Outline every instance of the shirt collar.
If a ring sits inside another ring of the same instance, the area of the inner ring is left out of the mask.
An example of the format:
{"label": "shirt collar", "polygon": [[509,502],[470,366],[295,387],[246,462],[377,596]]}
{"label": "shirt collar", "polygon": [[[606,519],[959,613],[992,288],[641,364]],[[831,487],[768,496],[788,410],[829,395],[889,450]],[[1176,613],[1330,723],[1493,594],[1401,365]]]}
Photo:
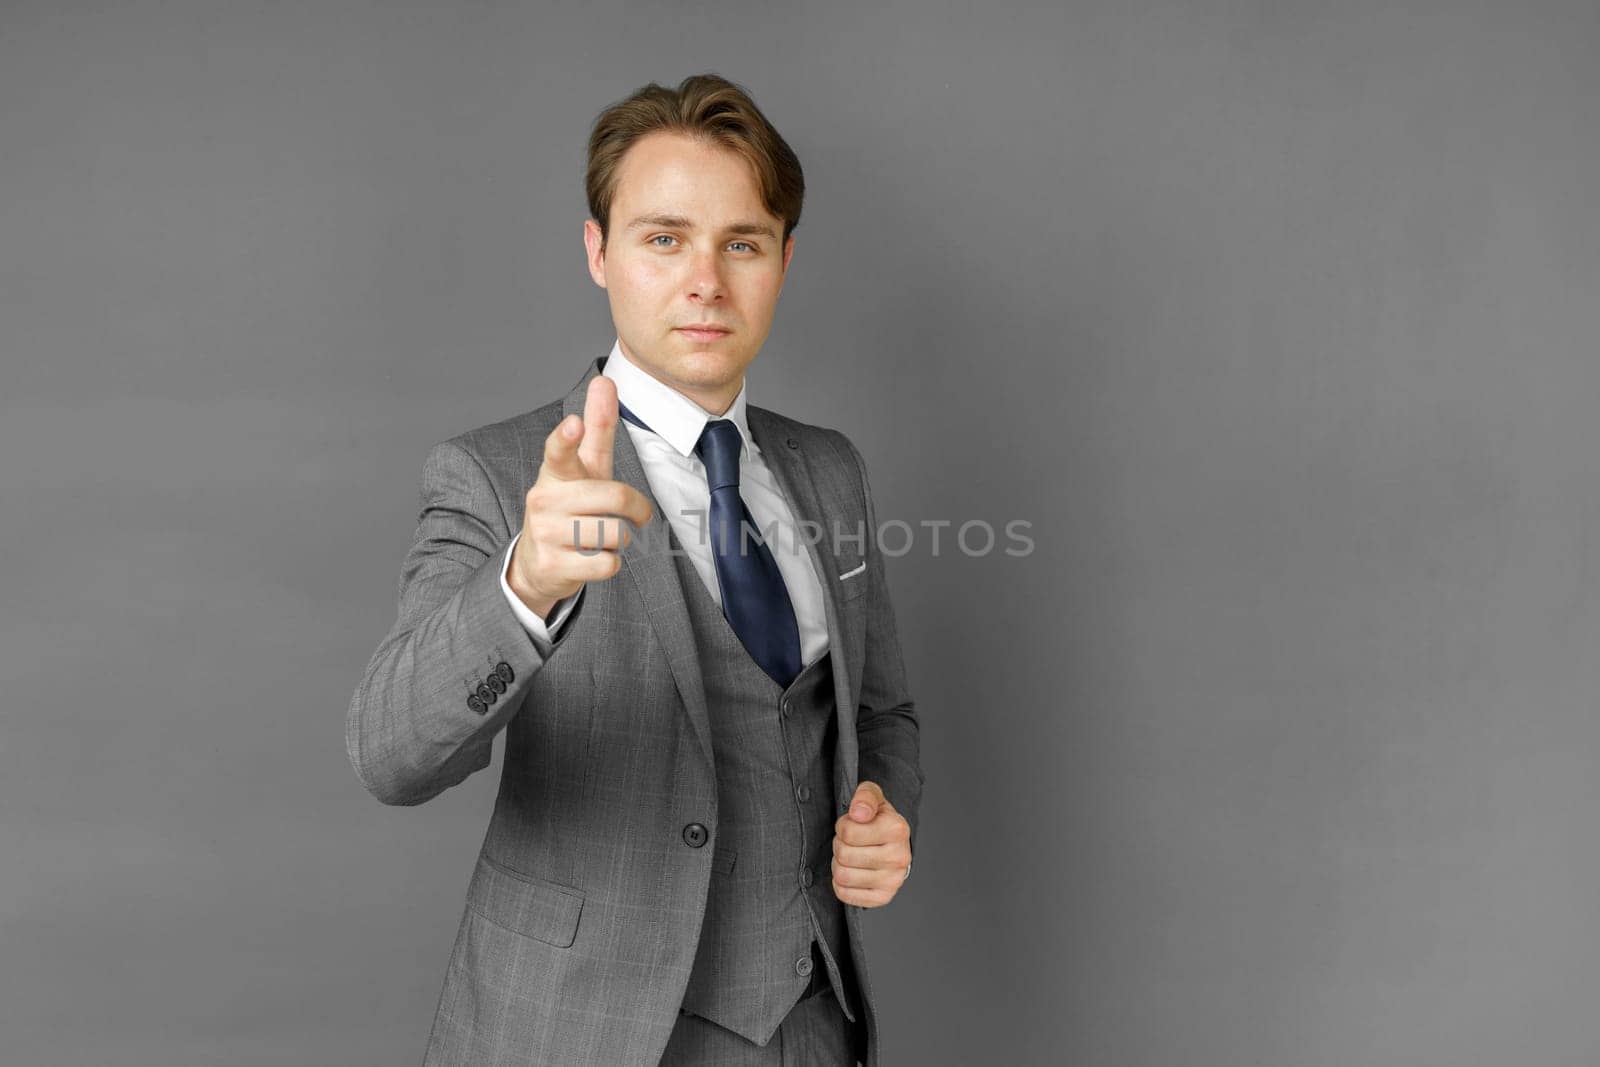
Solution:
{"label": "shirt collar", "polygon": [[654,377],[626,357],[617,339],[613,345],[601,373],[615,382],[619,401],[683,456],[691,456],[707,421],[720,418],[734,422],[748,451],[753,455],[758,452],[749,431],[746,413],[747,381],[742,381],[740,389],[726,413],[720,416],[709,412],[700,405]]}

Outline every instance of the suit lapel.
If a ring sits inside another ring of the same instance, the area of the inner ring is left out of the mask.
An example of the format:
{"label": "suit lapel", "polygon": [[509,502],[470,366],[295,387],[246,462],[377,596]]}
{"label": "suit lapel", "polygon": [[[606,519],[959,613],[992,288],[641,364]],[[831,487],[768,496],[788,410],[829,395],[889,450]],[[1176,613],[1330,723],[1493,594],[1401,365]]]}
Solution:
{"label": "suit lapel", "polygon": [[[635,586],[646,609],[651,625],[664,649],[668,663],[708,767],[714,767],[707,703],[691,622],[677,571],[670,553],[669,526],[651,490],[628,430],[619,424],[615,437],[613,455],[613,479],[630,485],[642,492],[652,505],[652,516],[644,528],[621,550],[622,572]],[[589,381],[599,373],[603,361],[596,359],[578,385],[565,398],[562,414],[582,414]],[[632,650],[619,650],[619,654],[630,655]]]}
{"label": "suit lapel", "polygon": [[829,544],[841,518],[836,511],[825,508],[818,496],[816,475],[801,443],[783,431],[770,411],[749,404],[745,412],[751,433],[797,521],[823,592],[826,622],[835,683],[840,758],[835,763],[840,780],[853,783],[857,772],[855,704],[849,685],[846,636],[838,610],[836,564],[831,551],[823,551],[815,537],[803,535],[808,528],[820,529],[823,546]]}

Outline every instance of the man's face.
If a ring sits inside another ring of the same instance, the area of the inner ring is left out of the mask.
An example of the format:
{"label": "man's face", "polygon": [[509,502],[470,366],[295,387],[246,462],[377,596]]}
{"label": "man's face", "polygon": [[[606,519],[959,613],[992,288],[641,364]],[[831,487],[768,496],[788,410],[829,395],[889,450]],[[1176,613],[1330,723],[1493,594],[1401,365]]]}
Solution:
{"label": "man's face", "polygon": [[[611,209],[609,238],[602,254],[599,226],[593,219],[584,223],[590,275],[607,293],[622,350],[639,367],[715,414],[722,414],[739,391],[744,372],[766,339],[793,247],[793,236],[780,248],[783,221],[766,210],[750,165],[730,150],[697,142],[683,135],[659,132],[642,137],[621,159]],[[701,334],[685,328],[705,323],[721,330]]]}

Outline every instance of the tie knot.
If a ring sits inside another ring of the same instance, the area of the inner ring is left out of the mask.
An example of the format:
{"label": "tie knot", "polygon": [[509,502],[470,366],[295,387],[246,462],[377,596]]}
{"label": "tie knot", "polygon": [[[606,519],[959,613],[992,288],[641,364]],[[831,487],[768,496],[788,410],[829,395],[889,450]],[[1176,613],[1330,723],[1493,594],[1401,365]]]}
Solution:
{"label": "tie knot", "polygon": [[742,441],[737,425],[730,419],[707,420],[694,450],[706,466],[708,483],[711,491],[730,486],[737,488],[739,484],[739,463]]}

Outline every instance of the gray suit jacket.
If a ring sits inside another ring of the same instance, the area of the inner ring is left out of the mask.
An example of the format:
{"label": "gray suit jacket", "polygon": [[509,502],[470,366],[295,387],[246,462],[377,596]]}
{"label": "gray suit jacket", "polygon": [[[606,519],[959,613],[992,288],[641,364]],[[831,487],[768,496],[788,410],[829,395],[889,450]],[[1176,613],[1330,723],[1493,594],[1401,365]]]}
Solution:
{"label": "gray suit jacket", "polygon": [[[524,499],[540,467],[545,439],[565,414],[581,413],[588,382],[601,368],[598,359],[563,400],[434,445],[424,462],[419,525],[403,566],[396,623],[373,656],[347,711],[347,754],[366,788],[386,804],[420,804],[490,763],[493,738],[505,730],[505,757],[496,804],[474,872],[429,1042],[428,1064],[656,1064],[664,1048],[690,977],[713,864],[724,862],[715,846],[717,793],[705,695],[682,587],[672,561],[667,528],[626,430],[616,433],[613,477],[640,489],[656,508],[650,522],[622,552],[622,570],[608,581],[590,583],[544,660],[512,614],[499,585],[505,548],[522,523]],[[748,425],[798,519],[816,522],[823,532],[810,551],[824,587],[838,714],[835,796],[841,815],[859,780],[875,780],[916,832],[921,787],[917,718],[907,688],[863,460],[842,432],[798,422],[752,404]],[[846,919],[876,1063],[879,1043],[858,907],[849,906]],[[485,685],[495,701],[481,714],[467,703]]]}

